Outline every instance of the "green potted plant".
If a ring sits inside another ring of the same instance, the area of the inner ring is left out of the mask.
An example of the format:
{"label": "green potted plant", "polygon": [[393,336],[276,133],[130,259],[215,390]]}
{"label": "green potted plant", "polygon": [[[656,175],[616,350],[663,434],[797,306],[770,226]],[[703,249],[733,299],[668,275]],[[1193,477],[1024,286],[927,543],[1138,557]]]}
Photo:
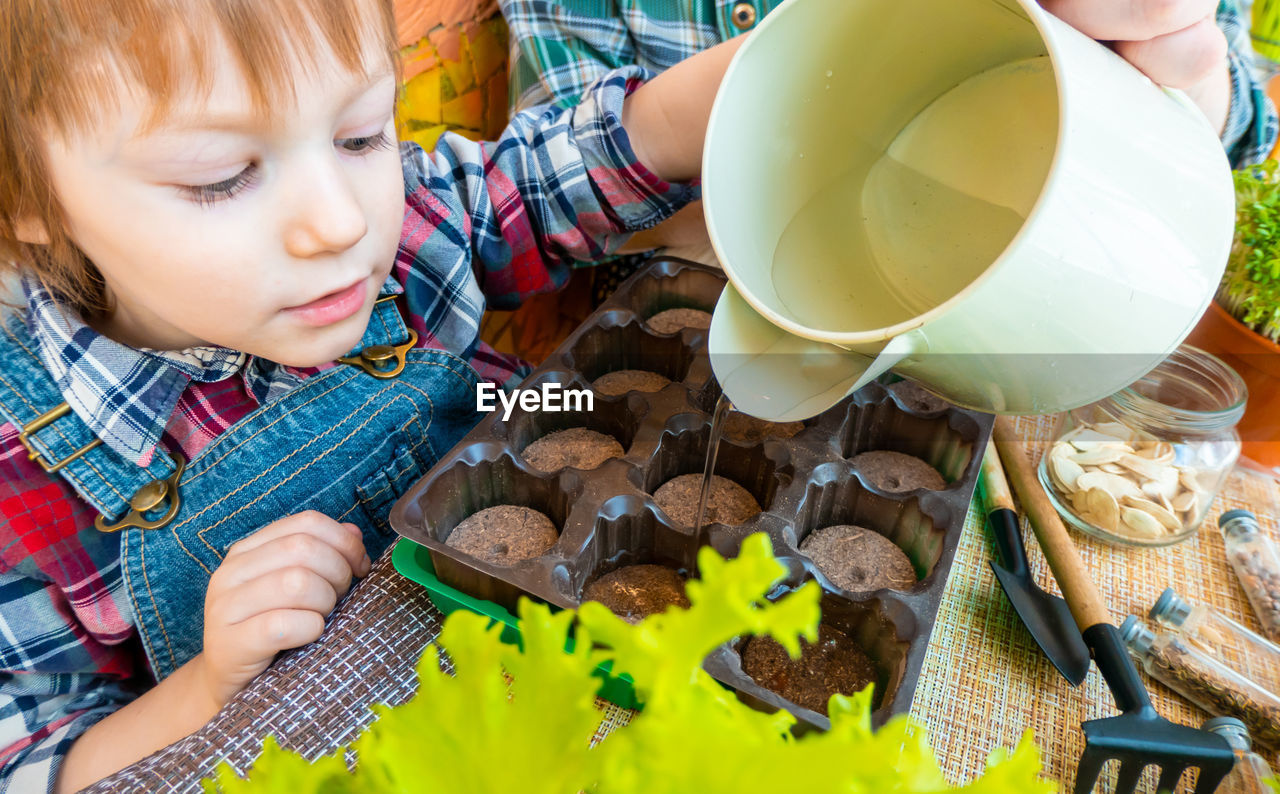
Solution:
{"label": "green potted plant", "polygon": [[1234,172],[1237,203],[1236,231],[1229,259],[1214,301],[1187,341],[1219,357],[1239,373],[1250,391],[1245,415],[1239,425],[1245,457],[1274,472],[1280,472],[1280,174],[1275,160]]}

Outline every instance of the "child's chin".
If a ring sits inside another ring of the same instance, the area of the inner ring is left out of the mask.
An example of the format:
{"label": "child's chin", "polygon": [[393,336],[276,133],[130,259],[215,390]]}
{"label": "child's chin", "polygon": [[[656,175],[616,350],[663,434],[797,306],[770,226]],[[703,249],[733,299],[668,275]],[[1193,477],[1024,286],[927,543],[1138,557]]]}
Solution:
{"label": "child's chin", "polygon": [[313,344],[305,344],[300,340],[268,356],[272,361],[288,366],[302,368],[318,367],[335,362],[338,358],[346,356],[357,346],[363,336],[363,328],[354,332],[325,334],[314,340]]}

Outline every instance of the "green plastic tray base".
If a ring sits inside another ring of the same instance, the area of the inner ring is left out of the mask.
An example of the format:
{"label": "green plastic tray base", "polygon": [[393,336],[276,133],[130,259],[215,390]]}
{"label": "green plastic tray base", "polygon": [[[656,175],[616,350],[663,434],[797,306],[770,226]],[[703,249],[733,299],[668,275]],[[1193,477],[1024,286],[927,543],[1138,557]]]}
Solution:
{"label": "green plastic tray base", "polygon": [[[395,545],[392,555],[393,566],[400,574],[424,587],[434,605],[446,615],[462,608],[487,617],[503,626],[501,640],[518,646],[521,638],[518,619],[507,610],[495,603],[473,597],[443,583],[437,578],[428,549],[405,538],[401,538]],[[640,708],[631,679],[628,675],[614,676],[610,673],[611,663],[604,663],[597,668],[595,675],[603,680],[597,695],[623,708],[632,709]],[[566,650],[572,650],[574,639],[570,636]]]}

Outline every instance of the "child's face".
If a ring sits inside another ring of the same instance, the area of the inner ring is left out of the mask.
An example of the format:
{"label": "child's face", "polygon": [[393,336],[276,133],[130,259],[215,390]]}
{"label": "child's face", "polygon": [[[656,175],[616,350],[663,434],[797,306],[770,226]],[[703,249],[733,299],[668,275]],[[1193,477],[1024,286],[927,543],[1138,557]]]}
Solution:
{"label": "child's face", "polygon": [[393,118],[396,82],[383,52],[369,54],[362,74],[351,74],[333,58],[316,57],[317,67],[299,67],[294,79],[298,101],[277,102],[265,119],[254,114],[250,95],[228,50],[220,46],[213,55],[213,78],[209,94],[180,90],[171,113],[155,128],[140,130],[150,105],[140,92],[85,132],[50,141],[49,170],[73,239],[101,272],[114,305],[111,314],[94,324],[111,337],[133,345],[166,350],[217,344],[295,366],[314,366],[345,354],[359,341],[380,287],[392,267],[403,218],[403,184]]}

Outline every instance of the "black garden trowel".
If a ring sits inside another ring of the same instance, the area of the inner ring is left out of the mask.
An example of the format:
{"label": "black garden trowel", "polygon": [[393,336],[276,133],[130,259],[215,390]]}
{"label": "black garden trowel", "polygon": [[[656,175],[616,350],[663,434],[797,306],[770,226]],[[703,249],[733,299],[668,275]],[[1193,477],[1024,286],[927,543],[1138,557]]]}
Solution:
{"label": "black garden trowel", "polygon": [[982,465],[982,488],[985,498],[989,524],[1003,565],[993,560],[990,565],[1005,593],[1021,620],[1050,661],[1073,686],[1078,686],[1087,675],[1091,663],[1090,653],[1063,598],[1051,594],[1040,588],[1031,575],[1011,492],[993,442],[989,441]]}

